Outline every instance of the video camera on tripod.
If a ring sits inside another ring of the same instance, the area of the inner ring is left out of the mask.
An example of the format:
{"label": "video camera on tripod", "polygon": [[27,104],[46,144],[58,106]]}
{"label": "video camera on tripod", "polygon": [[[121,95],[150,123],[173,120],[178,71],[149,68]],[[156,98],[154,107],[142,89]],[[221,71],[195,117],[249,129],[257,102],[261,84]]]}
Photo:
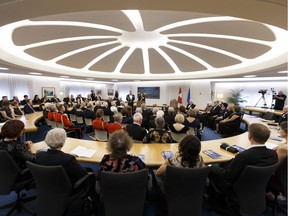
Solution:
{"label": "video camera on tripod", "polygon": [[262,94],[263,94],[263,95],[267,93],[268,90],[266,89],[261,89],[257,92]]}

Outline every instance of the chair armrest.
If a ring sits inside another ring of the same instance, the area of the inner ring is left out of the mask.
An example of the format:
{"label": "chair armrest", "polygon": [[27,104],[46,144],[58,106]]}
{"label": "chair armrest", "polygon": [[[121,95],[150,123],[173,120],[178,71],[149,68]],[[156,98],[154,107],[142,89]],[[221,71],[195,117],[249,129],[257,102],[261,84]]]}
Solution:
{"label": "chair armrest", "polygon": [[89,178],[95,174],[92,172],[87,172],[87,175],[86,175],[77,181],[73,186],[74,189],[78,188],[79,186],[83,184],[83,182],[84,182]]}

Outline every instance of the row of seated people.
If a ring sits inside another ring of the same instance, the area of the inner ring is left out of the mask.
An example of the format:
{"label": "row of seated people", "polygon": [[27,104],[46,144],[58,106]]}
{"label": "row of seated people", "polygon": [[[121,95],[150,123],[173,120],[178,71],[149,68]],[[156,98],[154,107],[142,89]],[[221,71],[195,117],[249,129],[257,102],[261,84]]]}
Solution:
{"label": "row of seated people", "polygon": [[[286,143],[275,150],[266,149],[265,143],[268,139],[270,135],[270,130],[265,126],[261,124],[250,124],[249,129],[248,138],[252,147],[243,152],[238,154],[228,163],[221,167],[215,166],[211,167],[207,189],[209,200],[209,204],[213,205],[218,204],[225,205],[227,196],[235,196],[233,189],[234,182],[238,179],[242,171],[249,165],[263,167],[282,162],[287,155],[287,121],[280,124],[280,135],[286,139]],[[32,143],[28,142],[22,143],[18,141],[24,129],[24,124],[18,120],[9,120],[3,126],[1,132],[4,138],[0,142],[0,150],[8,151],[21,170],[26,168],[26,161],[30,161],[42,165],[49,166],[62,165],[72,184],[87,173],[87,170],[80,165],[74,156],[60,151],[65,144],[66,133],[63,129],[57,128],[50,130],[46,136],[45,141],[50,148],[44,152],[40,152],[35,156],[30,150]],[[101,172],[106,171],[123,173],[137,171],[146,168],[145,164],[139,157],[128,154],[133,144],[133,142],[125,130],[115,132],[111,135],[107,144],[107,149],[109,154],[104,155],[99,165],[98,173],[96,177],[97,181],[101,181]],[[191,168],[195,168],[199,169],[205,167],[202,157],[199,154],[201,150],[201,142],[195,135],[187,135],[179,144],[178,152],[166,160],[155,172],[156,176],[161,178],[159,182],[161,188],[167,166]],[[225,206],[233,216],[240,210],[238,205]],[[94,183],[91,181],[83,186],[91,189],[91,194],[95,195],[94,187]],[[219,190],[221,196],[213,197],[215,194],[215,189],[219,194]]]}

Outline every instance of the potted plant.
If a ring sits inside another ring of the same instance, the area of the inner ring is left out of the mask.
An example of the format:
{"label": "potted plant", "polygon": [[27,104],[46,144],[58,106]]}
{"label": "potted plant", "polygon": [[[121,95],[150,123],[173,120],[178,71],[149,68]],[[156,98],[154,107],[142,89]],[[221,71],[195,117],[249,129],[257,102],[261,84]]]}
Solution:
{"label": "potted plant", "polygon": [[243,89],[239,90],[230,90],[230,95],[227,99],[228,104],[229,103],[233,103],[235,105],[239,106],[241,103],[246,102],[247,102],[247,101],[243,99],[241,92],[242,92],[245,90]]}

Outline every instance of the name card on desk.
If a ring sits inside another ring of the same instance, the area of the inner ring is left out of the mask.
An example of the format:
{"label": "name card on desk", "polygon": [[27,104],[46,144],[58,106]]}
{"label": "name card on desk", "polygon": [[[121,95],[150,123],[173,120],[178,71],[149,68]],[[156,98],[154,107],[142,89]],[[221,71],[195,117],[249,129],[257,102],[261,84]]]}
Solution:
{"label": "name card on desk", "polygon": [[71,153],[72,154],[78,157],[82,157],[91,158],[96,152],[96,150],[88,149],[82,146],[80,146],[76,147],[73,151],[72,149]]}
{"label": "name card on desk", "polygon": [[174,154],[173,155],[172,151],[162,151],[161,153],[164,159],[167,160],[168,158],[173,156]]}
{"label": "name card on desk", "polygon": [[203,153],[207,155],[213,159],[216,159],[221,157],[221,155],[212,150],[203,150]]}

